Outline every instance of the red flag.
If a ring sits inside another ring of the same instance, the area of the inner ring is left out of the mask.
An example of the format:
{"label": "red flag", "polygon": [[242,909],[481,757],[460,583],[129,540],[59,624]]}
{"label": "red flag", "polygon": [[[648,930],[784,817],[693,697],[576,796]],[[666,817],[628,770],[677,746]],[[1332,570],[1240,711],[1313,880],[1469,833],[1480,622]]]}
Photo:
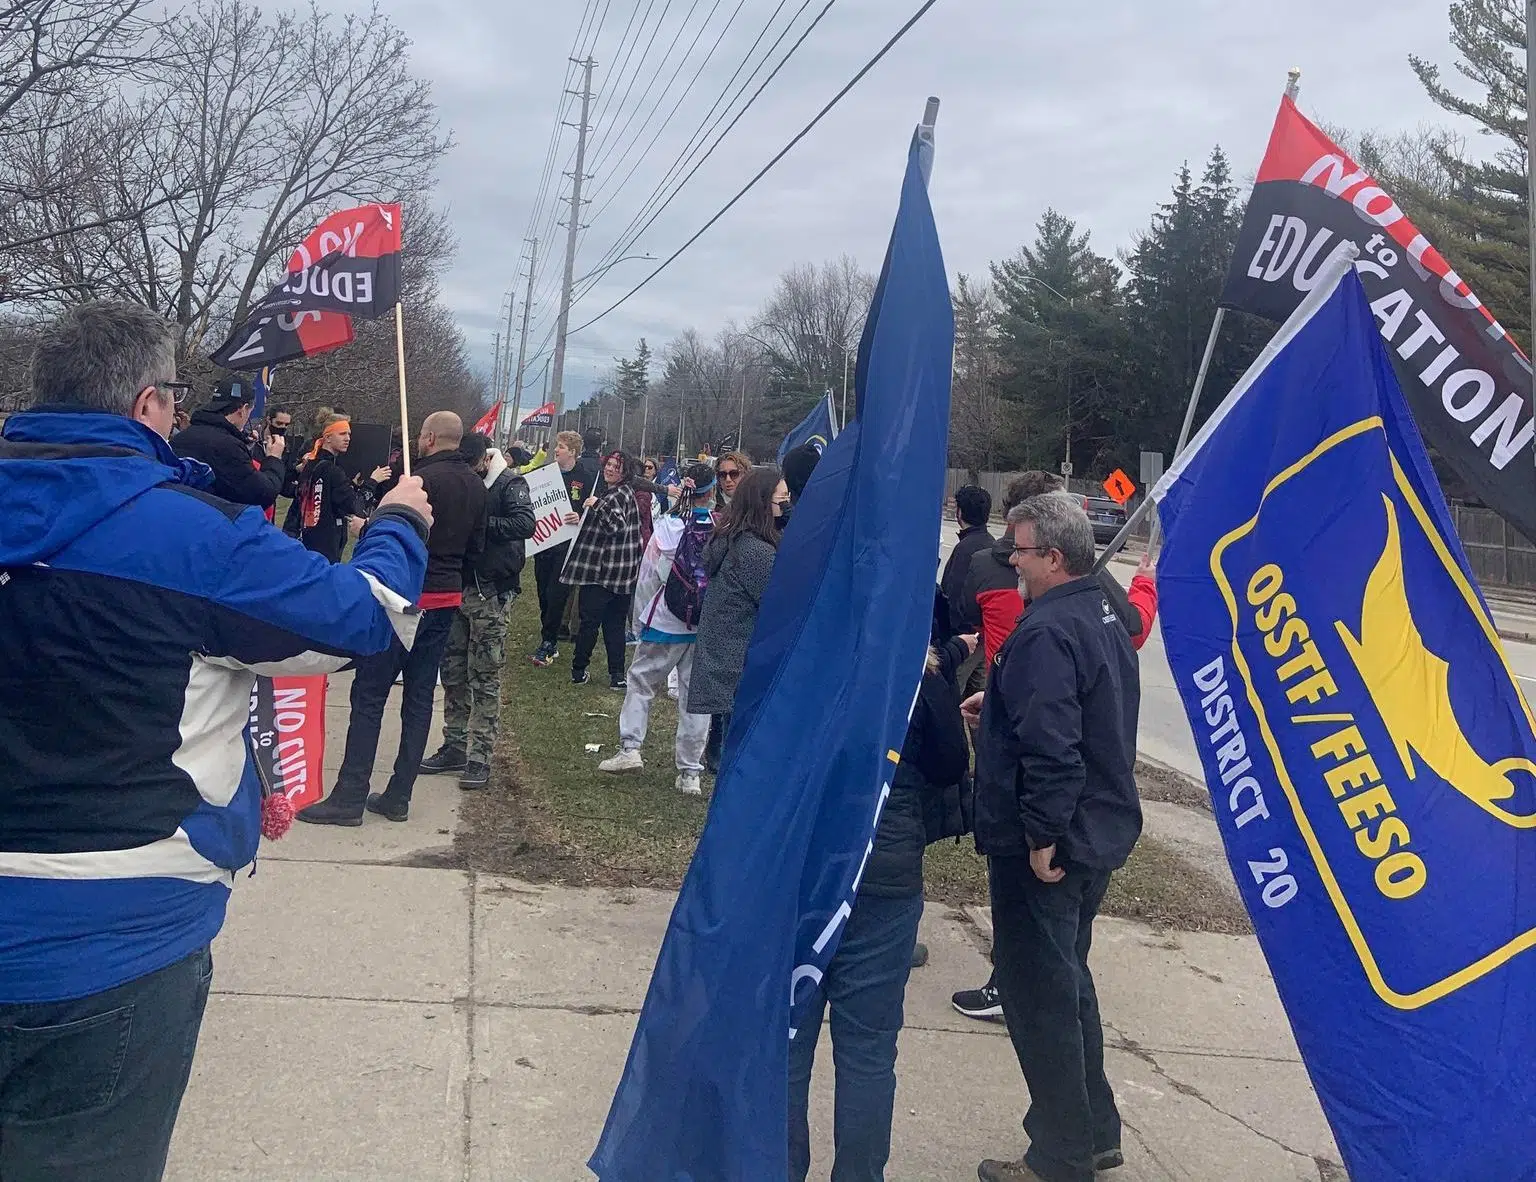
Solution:
{"label": "red flag", "polygon": [[402,222],[399,204],[377,204],[340,211],[327,217],[305,238],[290,258],[285,278],[256,305],[211,359],[217,364],[229,369],[252,370],[301,357],[314,356],[353,341],[352,314],[371,320],[390,310],[399,301]]}
{"label": "red flag", "polygon": [[502,402],[498,401],[476,422],[472,431],[488,437],[494,437],[496,426],[501,412]]}
{"label": "red flag", "polygon": [[555,410],[554,402],[548,402],[532,412],[519,422],[521,426],[530,427],[547,427],[552,424]]}

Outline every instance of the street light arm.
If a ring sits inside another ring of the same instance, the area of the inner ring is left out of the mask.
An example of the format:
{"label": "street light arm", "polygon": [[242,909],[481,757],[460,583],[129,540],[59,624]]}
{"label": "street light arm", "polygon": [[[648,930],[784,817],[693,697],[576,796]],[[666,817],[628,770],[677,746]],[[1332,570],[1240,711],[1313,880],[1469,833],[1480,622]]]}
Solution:
{"label": "street light arm", "polygon": [[1025,281],[1035,283],[1056,296],[1068,304],[1070,308],[1075,308],[1075,298],[1067,296],[1043,280],[1031,274],[1025,274],[1020,277]]}

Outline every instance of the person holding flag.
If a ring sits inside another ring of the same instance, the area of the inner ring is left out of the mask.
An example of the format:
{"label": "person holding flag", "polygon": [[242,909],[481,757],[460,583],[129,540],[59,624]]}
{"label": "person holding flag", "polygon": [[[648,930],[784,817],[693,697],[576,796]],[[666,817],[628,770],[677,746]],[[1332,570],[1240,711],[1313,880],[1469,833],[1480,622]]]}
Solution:
{"label": "person holding flag", "polygon": [[254,465],[244,432],[252,417],[255,392],[250,383],[237,378],[224,378],[218,383],[210,400],[204,407],[192,412],[190,425],[176,435],[171,448],[177,455],[200,460],[214,470],[214,494],[232,502],[270,509],[275,503],[287,475],[284,459],[285,439],[279,436],[266,440],[258,466]]}

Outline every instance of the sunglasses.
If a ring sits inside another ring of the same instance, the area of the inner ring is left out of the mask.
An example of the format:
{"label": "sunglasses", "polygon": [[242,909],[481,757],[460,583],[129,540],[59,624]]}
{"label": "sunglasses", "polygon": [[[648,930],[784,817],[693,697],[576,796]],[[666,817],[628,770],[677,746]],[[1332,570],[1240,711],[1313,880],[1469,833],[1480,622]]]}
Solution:
{"label": "sunglasses", "polygon": [[739,479],[743,473],[738,469],[720,469],[717,474],[720,478],[728,480]]}

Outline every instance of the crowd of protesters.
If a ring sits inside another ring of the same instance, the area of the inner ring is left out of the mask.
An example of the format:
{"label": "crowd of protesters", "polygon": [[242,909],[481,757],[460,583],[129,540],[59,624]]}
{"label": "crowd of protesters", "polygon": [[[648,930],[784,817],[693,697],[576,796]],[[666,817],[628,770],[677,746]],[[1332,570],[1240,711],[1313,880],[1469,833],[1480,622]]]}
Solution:
{"label": "crowd of protesters", "polygon": [[[242,741],[253,674],[354,672],[343,760],[329,795],[297,814],[305,824],[358,826],[367,813],[406,822],[418,775],[456,775],[465,790],[491,783],[510,613],[536,524],[526,473],[545,459],[519,443],[505,455],[448,411],[425,415],[407,476],[402,439],[366,474],[345,464],[355,427],[346,413],[322,407],[306,440],[281,406],[254,423],[255,389],[231,376],[188,413],[167,324],[141,307],[107,302],[69,310],[43,336],[33,368],[35,407],[9,417],[0,436],[0,586],[0,777],[0,830],[0,1036],[24,1023],[75,1033],[35,1048],[56,1079],[46,1122],[0,1110],[0,1147],[21,1178],[112,1162],[125,1177],[158,1177],[192,1058],[232,872],[253,859],[262,791]],[[1147,561],[1125,589],[1101,571],[1084,505],[1048,473],[1027,472],[1008,485],[995,538],[990,494],[971,486],[954,494],[959,539],[937,580],[931,646],[892,783],[844,934],[789,1050],[791,1176],[809,1172],[808,1096],[818,1032],[829,1009],[836,1075],[836,1178],[882,1178],[888,1156],[907,974],[927,957],[918,940],[926,846],[970,832],[988,862],[995,938],[993,979],[953,996],[960,1013],[1005,1022],[1030,1093],[1025,1159],[981,1163],[982,1182],[1084,1182],[1121,1163],[1119,1114],[1104,1072],[1102,1034],[1087,952],[1110,873],[1128,858],[1142,827],[1134,773],[1139,684],[1135,654],[1153,629],[1158,593]],[[657,457],[636,458],[592,431],[556,435],[551,456],[569,495],[571,539],[534,555],[540,636],[531,664],[549,670],[572,640],[569,681],[585,685],[601,638],[609,687],[624,693],[617,753],[596,765],[606,775],[642,770],[653,702],[665,687],[678,699],[674,789],[700,797],[728,747],[734,699],[781,544],[821,453],[810,444],[787,452],[781,470],[732,449],[687,465],[666,483]],[[370,792],[388,694],[402,683],[400,740],[384,790]],[[115,1055],[111,1103],[59,1107],[58,1097],[93,1096]],[[437,685],[446,714],[438,751],[426,756]],[[135,728],[114,727],[123,686],[134,696]],[[109,582],[118,611],[87,610]],[[0,1092],[23,1069],[0,1056]],[[147,566],[130,538],[158,538]]]}

